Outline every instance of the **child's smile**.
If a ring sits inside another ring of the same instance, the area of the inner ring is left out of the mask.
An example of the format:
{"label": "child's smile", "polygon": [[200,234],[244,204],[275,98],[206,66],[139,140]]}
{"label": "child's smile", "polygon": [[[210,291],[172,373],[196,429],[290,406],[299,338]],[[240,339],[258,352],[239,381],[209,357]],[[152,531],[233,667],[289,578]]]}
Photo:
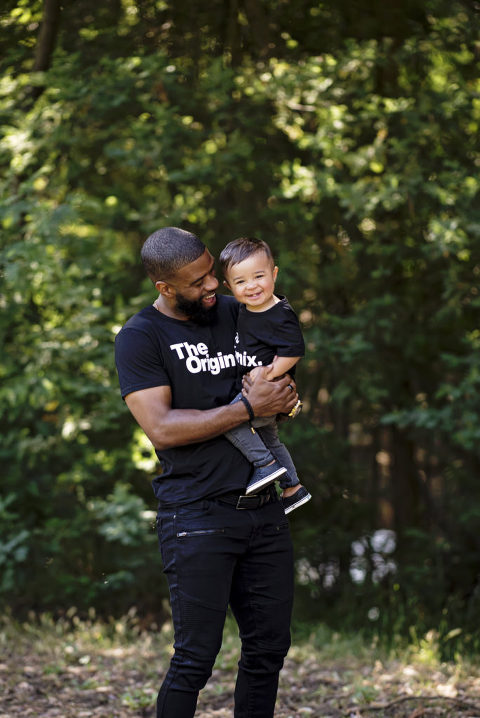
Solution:
{"label": "child's smile", "polygon": [[229,266],[226,274],[227,284],[237,300],[245,305],[251,311],[264,311],[273,306],[278,301],[274,295],[275,282],[278,270],[267,256],[263,250],[256,252],[240,263]]}

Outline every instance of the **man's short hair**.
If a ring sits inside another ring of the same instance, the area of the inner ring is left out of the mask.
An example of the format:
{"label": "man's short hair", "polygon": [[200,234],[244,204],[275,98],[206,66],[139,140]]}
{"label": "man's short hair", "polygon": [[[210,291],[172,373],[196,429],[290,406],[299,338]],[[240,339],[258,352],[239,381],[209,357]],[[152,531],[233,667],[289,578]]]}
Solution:
{"label": "man's short hair", "polygon": [[206,250],[205,245],[193,233],[174,227],[168,227],[158,230],[149,236],[143,245],[141,252],[141,258],[146,272],[154,284],[157,280],[166,280],[170,278],[182,267],[198,259]]}
{"label": "man's short hair", "polygon": [[274,266],[274,259],[270,248],[268,244],[262,240],[256,238],[242,237],[234,240],[227,244],[220,254],[219,261],[222,270],[224,274],[230,267],[240,263],[252,255],[261,251],[263,251]]}

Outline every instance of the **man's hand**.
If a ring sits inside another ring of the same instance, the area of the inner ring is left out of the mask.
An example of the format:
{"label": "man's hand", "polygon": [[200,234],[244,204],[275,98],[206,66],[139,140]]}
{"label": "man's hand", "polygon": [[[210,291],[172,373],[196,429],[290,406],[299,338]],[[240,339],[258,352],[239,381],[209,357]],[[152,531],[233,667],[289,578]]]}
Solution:
{"label": "man's hand", "polygon": [[280,413],[284,413],[288,414],[293,408],[298,400],[298,396],[294,380],[288,375],[273,381],[268,381],[265,377],[267,371],[267,367],[258,367],[262,371],[255,372],[255,376],[245,375],[243,379],[243,392],[248,399],[256,416],[261,417],[271,416]]}

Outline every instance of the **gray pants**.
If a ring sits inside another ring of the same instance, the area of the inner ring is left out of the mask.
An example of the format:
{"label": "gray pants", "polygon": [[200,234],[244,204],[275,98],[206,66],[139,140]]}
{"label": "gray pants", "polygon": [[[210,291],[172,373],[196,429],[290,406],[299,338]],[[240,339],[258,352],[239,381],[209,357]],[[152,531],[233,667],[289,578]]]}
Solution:
{"label": "gray pants", "polygon": [[[280,486],[284,488],[295,486],[300,484],[293,461],[287,448],[279,439],[276,416],[255,418],[252,422],[246,422],[225,433],[227,439],[256,467],[264,466],[270,463],[275,459],[287,470],[287,474],[282,475],[279,480]],[[241,394],[238,394],[231,403],[239,402]],[[252,426],[256,429],[254,434],[251,429]]]}

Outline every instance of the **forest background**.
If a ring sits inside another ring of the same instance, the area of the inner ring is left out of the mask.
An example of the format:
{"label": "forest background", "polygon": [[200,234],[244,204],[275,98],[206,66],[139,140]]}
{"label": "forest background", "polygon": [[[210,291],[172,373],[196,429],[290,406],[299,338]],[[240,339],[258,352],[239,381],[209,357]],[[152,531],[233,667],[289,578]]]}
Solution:
{"label": "forest background", "polygon": [[1,376],[0,596],[2,607],[17,616],[46,611],[58,615],[75,605],[81,613],[93,606],[100,615],[121,615],[134,606],[146,620],[161,621],[167,614],[167,595],[154,530],[155,506],[150,481],[159,472],[154,453],[120,399],[113,357],[114,336],[125,320],[155,296],[138,260],[144,238],[160,226],[175,225],[195,231],[216,255],[235,236],[253,235],[270,242],[280,268],[278,290],[288,296],[303,324],[308,352],[297,373],[304,413],[281,427],[303,481],[312,491],[313,501],[292,516],[297,572],[296,620],[377,633],[384,638],[435,630],[447,656],[458,646],[480,651],[480,491],[480,330],[478,325],[480,260],[479,146],[480,79],[479,3],[468,0],[294,0],[209,0],[112,0],[108,1],[4,0],[0,16]]}

